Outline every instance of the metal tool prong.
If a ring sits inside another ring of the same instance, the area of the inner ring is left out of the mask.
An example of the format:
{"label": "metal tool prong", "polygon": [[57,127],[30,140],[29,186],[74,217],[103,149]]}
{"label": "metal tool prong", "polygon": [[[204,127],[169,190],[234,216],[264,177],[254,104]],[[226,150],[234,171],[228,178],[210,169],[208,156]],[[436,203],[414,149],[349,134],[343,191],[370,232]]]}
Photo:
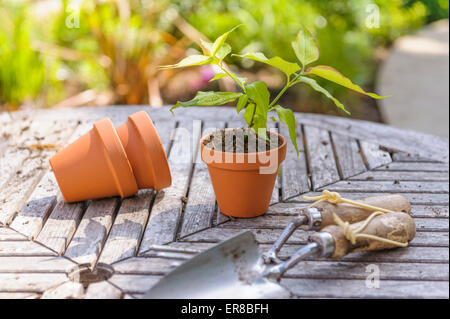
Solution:
{"label": "metal tool prong", "polygon": [[284,244],[296,229],[300,226],[308,223],[308,219],[305,215],[301,215],[296,218],[285,228],[280,236],[268,252],[263,253],[262,257],[265,264],[277,263],[277,264],[282,262],[278,257],[279,251]]}

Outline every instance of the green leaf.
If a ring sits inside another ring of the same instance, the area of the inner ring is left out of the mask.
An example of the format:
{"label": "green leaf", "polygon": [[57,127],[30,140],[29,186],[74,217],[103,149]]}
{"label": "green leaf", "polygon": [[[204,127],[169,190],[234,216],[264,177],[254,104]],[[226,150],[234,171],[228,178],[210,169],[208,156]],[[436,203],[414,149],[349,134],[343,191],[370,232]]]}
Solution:
{"label": "green leaf", "polygon": [[[255,132],[257,135],[267,140],[268,138],[266,131],[267,131],[266,126],[267,128],[267,114],[264,115],[256,113],[253,118],[253,124],[251,127]],[[262,129],[261,131],[259,130]]]}
{"label": "green leaf", "polygon": [[382,99],[390,96],[380,96],[374,93],[370,93],[366,92],[359,86],[355,84],[349,79],[343,75],[338,71],[332,67],[323,65],[319,65],[311,68],[304,74],[309,74],[316,75],[350,89],[369,96],[376,99]]}
{"label": "green leaf", "polygon": [[274,118],[276,117],[271,116],[270,118],[273,122],[277,122],[278,121]]}
{"label": "green leaf", "polygon": [[240,95],[238,102],[236,106],[236,110],[238,114],[244,109],[247,104],[248,98],[248,96],[246,95],[242,95],[241,97]]}
{"label": "green leaf", "polygon": [[251,125],[253,116],[255,112],[256,106],[254,103],[250,103],[246,108],[244,114],[244,119],[245,119],[248,126],[250,126]]}
{"label": "green leaf", "polygon": [[227,32],[218,37],[215,41],[210,51],[212,56],[215,56],[216,54],[225,42],[229,34],[237,28],[241,26],[242,25],[237,25],[239,26],[236,26]]}
{"label": "green leaf", "polygon": [[179,107],[208,106],[219,106],[234,101],[242,95],[242,93],[230,92],[215,92],[211,91],[205,92],[199,91],[195,97],[192,100],[184,102],[177,102],[176,105],[171,108],[170,110],[172,113],[174,109]]}
{"label": "green leaf", "polygon": [[311,34],[306,28],[302,27],[298,33],[296,38],[291,43],[297,57],[305,68],[309,64],[318,60],[319,56],[319,50],[315,40]]}
{"label": "green leaf", "polygon": [[267,58],[264,54],[259,52],[254,52],[256,53],[248,53],[241,55],[235,55],[243,58],[247,58],[267,64],[279,69],[280,70],[285,73],[288,78],[292,74],[300,70],[299,64],[295,63],[289,62],[277,56],[270,59]]}
{"label": "green leaf", "polygon": [[296,128],[295,117],[293,111],[289,109],[283,107],[279,105],[275,105],[275,109],[281,122],[287,125],[289,130],[289,135],[298,155],[296,156],[299,156],[299,152],[297,144],[297,139]]}
{"label": "green leaf", "polygon": [[209,82],[212,82],[228,76],[226,73],[217,73],[214,77],[209,80]]}
{"label": "green leaf", "polygon": [[[223,60],[227,55],[231,53],[232,49],[230,45],[226,43],[223,43],[223,44],[216,53],[215,55],[219,60]],[[202,49],[205,55],[213,57],[212,53],[213,43],[206,42],[202,40],[200,40]]]}
{"label": "green leaf", "polygon": [[177,64],[171,65],[160,66],[159,69],[169,69],[185,67],[206,64],[212,61],[212,58],[207,56],[201,55],[192,55],[185,58]]}
{"label": "green leaf", "polygon": [[258,113],[262,115],[265,114],[267,115],[269,103],[270,96],[270,92],[268,90],[266,83],[261,81],[256,81],[246,86],[246,91],[249,98],[256,103],[257,108],[259,111]]}
{"label": "green leaf", "polygon": [[309,85],[315,90],[323,94],[328,98],[332,100],[335,104],[337,106],[342,109],[342,110],[348,114],[350,114],[350,113],[341,102],[331,95],[326,89],[321,86],[313,79],[306,77],[301,76],[294,84],[300,82],[305,83]]}

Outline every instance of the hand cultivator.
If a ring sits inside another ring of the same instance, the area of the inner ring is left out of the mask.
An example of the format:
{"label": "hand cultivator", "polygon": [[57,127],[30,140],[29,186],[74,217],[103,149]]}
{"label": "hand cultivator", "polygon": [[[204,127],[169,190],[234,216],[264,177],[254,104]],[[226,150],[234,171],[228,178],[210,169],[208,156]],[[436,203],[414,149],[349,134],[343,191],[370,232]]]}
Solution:
{"label": "hand cultivator", "polygon": [[[415,235],[415,222],[409,215],[410,205],[404,197],[397,195],[378,196],[357,201],[353,201],[342,198],[338,194],[325,191],[322,196],[306,199],[317,200],[311,207],[301,210],[300,215],[286,229],[269,252],[261,254],[253,234],[249,232],[242,233],[200,254],[184,263],[166,276],[144,296],[150,298],[284,298],[290,297],[290,292],[279,283],[284,273],[308,257],[321,257],[337,259],[353,252],[389,249],[399,247],[406,247]],[[310,243],[299,250],[285,261],[281,261],[277,255],[280,249],[295,229],[304,224],[307,229],[321,230],[310,236]]]}

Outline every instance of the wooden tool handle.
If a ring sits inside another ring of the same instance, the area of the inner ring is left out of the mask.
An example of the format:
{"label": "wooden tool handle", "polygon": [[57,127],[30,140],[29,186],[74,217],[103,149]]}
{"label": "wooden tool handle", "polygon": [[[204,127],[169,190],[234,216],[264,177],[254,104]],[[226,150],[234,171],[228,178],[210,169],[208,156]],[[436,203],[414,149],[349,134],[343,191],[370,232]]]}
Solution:
{"label": "wooden tool handle", "polygon": [[[320,228],[321,229],[327,226],[335,224],[333,217],[333,213],[337,214],[342,220],[351,224],[364,220],[374,212],[352,205],[343,203],[339,204],[333,204],[325,201],[313,206],[322,211],[322,222]],[[409,201],[403,196],[396,194],[386,194],[388,195],[377,196],[361,199],[356,201],[397,212],[401,212],[410,213],[411,207]]]}
{"label": "wooden tool handle", "polygon": [[[388,213],[374,217],[360,234],[366,234],[388,239],[396,242],[407,243],[414,238],[416,231],[416,226],[412,217],[407,214],[401,213]],[[363,238],[357,238],[354,245],[344,235],[344,230],[340,226],[334,225],[330,225],[323,229],[322,232],[330,233],[334,240],[334,252],[331,258],[340,258],[348,254],[353,252],[375,250],[380,250],[399,247],[393,244],[380,241],[375,239]],[[353,231],[359,228],[364,222],[364,221],[350,225],[350,229]]]}

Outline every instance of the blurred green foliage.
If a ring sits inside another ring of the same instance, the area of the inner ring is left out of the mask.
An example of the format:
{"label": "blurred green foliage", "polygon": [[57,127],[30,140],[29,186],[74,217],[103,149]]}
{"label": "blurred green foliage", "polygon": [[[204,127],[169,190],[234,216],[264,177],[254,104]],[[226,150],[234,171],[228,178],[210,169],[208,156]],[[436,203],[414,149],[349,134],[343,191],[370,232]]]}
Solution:
{"label": "blurred green foliage", "polygon": [[[228,40],[238,54],[253,51],[262,51],[268,56],[279,56],[294,62],[295,57],[292,51],[287,49],[301,24],[310,29],[318,40],[321,51],[320,63],[334,66],[357,83],[372,88],[374,84],[377,64],[377,48],[389,46],[395,39],[405,34],[413,32],[426,24],[442,18],[448,18],[449,6],[446,0],[270,0],[117,0],[103,1],[85,0],[78,17],[80,25],[72,29],[66,25],[74,11],[70,9],[71,1],[62,0],[59,10],[38,14],[35,9],[40,1],[20,0],[0,0],[0,106],[17,107],[29,100],[38,101],[37,105],[49,106],[86,89],[111,90],[114,94],[116,103],[148,103],[147,83],[160,74],[155,73],[156,65],[169,63],[180,58],[189,45],[198,49],[174,23],[178,14],[211,40],[239,23],[245,24]],[[252,72],[264,67],[249,61],[244,62],[230,58],[227,62]],[[326,85],[336,95],[342,94],[337,87]]]}
{"label": "blurred green foliage", "polygon": [[14,109],[26,100],[35,98],[40,92],[45,80],[45,71],[44,64],[40,55],[32,49],[30,41],[32,26],[30,22],[26,18],[27,14],[26,7],[13,5],[7,7],[4,3],[0,8],[0,105],[7,104],[9,108]]}

